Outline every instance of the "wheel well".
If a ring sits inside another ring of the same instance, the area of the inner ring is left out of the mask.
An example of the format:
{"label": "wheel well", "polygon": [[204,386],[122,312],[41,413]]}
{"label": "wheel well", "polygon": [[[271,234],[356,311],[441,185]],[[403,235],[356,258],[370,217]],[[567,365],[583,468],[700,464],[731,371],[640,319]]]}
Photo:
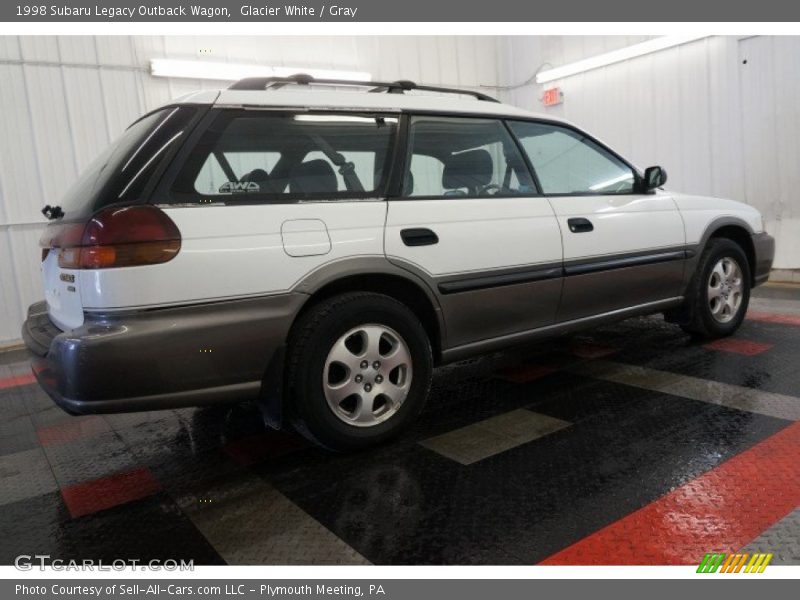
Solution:
{"label": "wheel well", "polygon": [[751,235],[742,227],[734,225],[726,225],[714,231],[710,237],[711,239],[716,238],[726,238],[738,244],[742,249],[747,257],[751,278],[750,286],[754,286],[755,268],[755,251]]}
{"label": "wheel well", "polygon": [[441,333],[439,321],[433,305],[429,297],[419,285],[401,276],[378,273],[347,276],[327,284],[315,292],[302,308],[300,315],[318,303],[335,295],[348,292],[361,291],[380,293],[391,297],[401,302],[411,309],[420,320],[428,335],[432,348],[435,361],[438,365],[441,355]]}

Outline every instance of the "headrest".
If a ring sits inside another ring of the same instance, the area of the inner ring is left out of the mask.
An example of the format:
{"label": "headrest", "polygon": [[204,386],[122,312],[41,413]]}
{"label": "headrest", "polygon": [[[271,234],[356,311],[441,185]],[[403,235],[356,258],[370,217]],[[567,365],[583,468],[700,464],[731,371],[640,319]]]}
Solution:
{"label": "headrest", "polygon": [[491,183],[493,175],[493,162],[490,153],[482,148],[452,155],[445,164],[442,179],[444,189],[452,189],[465,188],[472,190]]}
{"label": "headrest", "polygon": [[289,189],[290,193],[301,193],[305,194],[318,193],[334,193],[338,191],[338,182],[332,166],[326,161],[321,159],[317,159],[302,163],[294,168],[290,175]]}
{"label": "headrest", "polygon": [[254,170],[244,175],[240,178],[240,182],[264,182],[269,180],[269,174],[265,170],[261,169],[254,169]]}

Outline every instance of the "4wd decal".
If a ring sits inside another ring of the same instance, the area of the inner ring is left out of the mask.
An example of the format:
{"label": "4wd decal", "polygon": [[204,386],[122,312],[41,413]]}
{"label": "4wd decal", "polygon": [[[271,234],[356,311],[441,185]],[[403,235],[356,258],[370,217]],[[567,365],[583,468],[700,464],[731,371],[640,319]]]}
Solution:
{"label": "4wd decal", "polygon": [[230,181],[223,184],[219,189],[219,193],[247,193],[260,192],[261,190],[259,183],[253,182],[230,182]]}

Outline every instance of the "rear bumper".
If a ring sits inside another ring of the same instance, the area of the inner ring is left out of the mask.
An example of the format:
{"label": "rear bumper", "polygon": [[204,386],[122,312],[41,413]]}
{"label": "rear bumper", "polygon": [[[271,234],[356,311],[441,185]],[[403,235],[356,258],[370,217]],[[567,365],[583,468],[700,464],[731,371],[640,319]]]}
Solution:
{"label": "rear bumper", "polygon": [[30,352],[33,371],[39,383],[52,399],[66,411],[75,414],[127,412],[240,401],[258,397],[268,365],[284,344],[290,325],[307,296],[299,293],[221,302],[193,306],[107,314],[87,313],[85,323],[79,328],[62,332],[49,320],[44,302],[32,305],[22,331],[23,338]]}
{"label": "rear bumper", "polygon": [[755,256],[755,267],[753,275],[753,285],[756,286],[763,284],[768,280],[774,259],[775,249],[775,243],[774,238],[765,232],[753,234],[752,238]]}

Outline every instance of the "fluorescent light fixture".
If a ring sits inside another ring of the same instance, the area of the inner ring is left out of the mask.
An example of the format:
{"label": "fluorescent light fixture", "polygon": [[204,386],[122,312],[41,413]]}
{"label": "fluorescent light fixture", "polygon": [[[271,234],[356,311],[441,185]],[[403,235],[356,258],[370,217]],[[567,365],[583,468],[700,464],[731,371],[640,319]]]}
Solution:
{"label": "fluorescent light fixture", "polygon": [[544,83],[559,79],[637,57],[656,52],[707,37],[707,35],[690,35],[685,36],[664,36],[656,38],[637,44],[550,69],[539,72],[536,76],[536,83]]}
{"label": "fluorescent light fixture", "polygon": [[287,77],[301,73],[309,75],[317,79],[335,79],[355,81],[369,81],[373,78],[370,73],[357,71],[333,70],[302,67],[279,67],[193,60],[163,59],[150,59],[151,75],[158,77],[201,79],[221,81],[235,81],[249,77]]}

